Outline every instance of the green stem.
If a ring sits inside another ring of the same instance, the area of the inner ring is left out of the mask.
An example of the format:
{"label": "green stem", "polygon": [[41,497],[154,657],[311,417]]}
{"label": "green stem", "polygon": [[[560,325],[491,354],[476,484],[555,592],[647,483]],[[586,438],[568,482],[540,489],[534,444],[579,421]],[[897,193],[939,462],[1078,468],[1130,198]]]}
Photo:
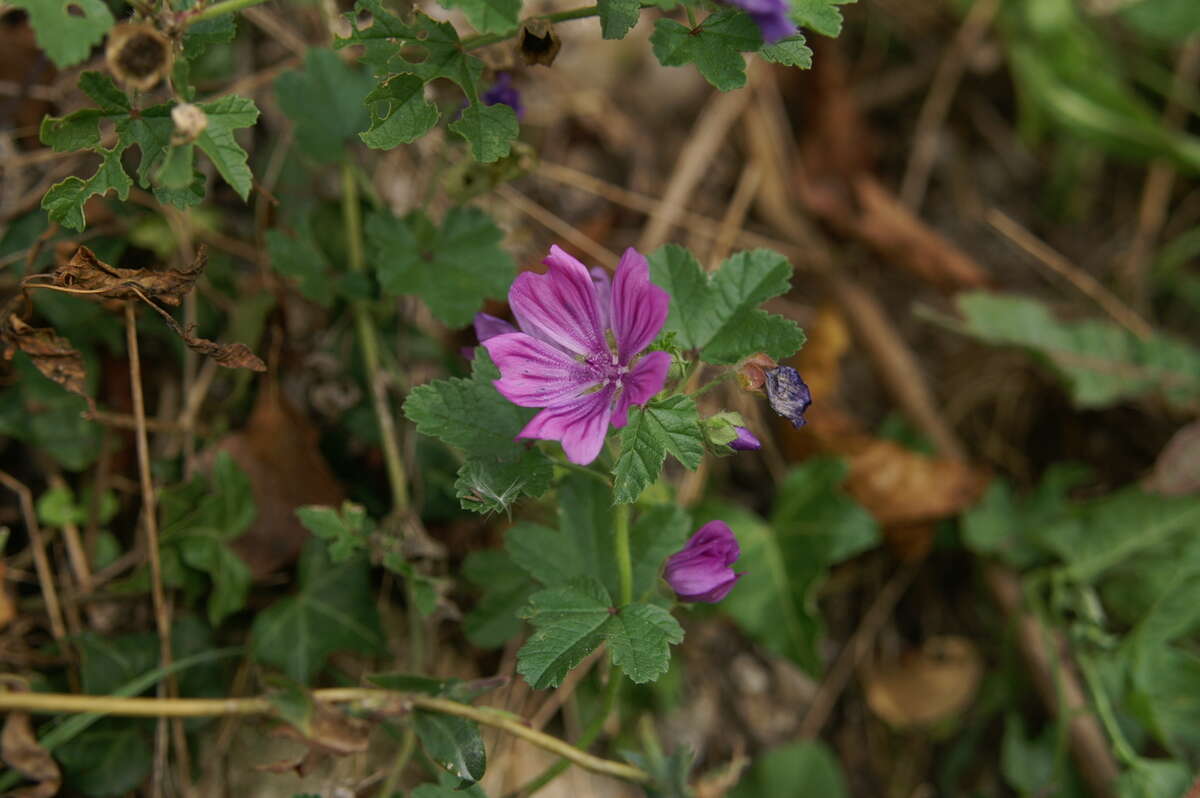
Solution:
{"label": "green stem", "polygon": [[[396,427],[388,404],[380,362],[379,347],[367,300],[354,300],[352,307],[375,415],[378,423],[386,468],[393,501],[393,511],[397,513],[407,512],[409,505],[406,472],[397,441]],[[365,270],[362,237],[362,222],[357,183],[351,163],[344,159],[342,166],[342,196],[343,218],[350,271],[361,273]]]}
{"label": "green stem", "polygon": [[1088,654],[1079,653],[1076,658],[1090,691],[1098,715],[1112,743],[1114,752],[1126,766],[1132,766],[1138,761],[1139,757],[1121,729],[1114,712],[1107,693]]}
{"label": "green stem", "polygon": [[[575,745],[579,750],[584,751],[596,740],[603,728],[605,722],[614,710],[623,677],[622,671],[618,666],[611,669],[602,709],[585,730]],[[570,760],[564,758],[549,767],[538,776],[509,794],[504,798],[529,798],[564,772],[571,764]]]}
{"label": "green stem", "polygon": [[191,25],[201,21],[236,12],[246,8],[266,2],[268,0],[222,0],[195,13],[185,16],[182,21],[184,25]]}
{"label": "green stem", "polygon": [[[555,23],[597,16],[599,12],[598,5],[590,5],[536,17],[550,23]],[[511,33],[503,34],[479,34],[464,38],[461,43],[464,50],[471,50],[508,40],[515,37],[519,30]],[[655,3],[640,3],[640,9],[653,7]]]}
{"label": "green stem", "polygon": [[706,393],[725,381],[737,375],[737,370],[730,370],[716,377],[703,386],[690,394],[693,398],[698,397]]}
{"label": "green stem", "polygon": [[633,582],[632,563],[630,547],[630,516],[631,512],[629,504],[617,504],[615,510],[615,550],[618,568],[619,584],[619,606],[623,607],[631,603],[633,599]]}

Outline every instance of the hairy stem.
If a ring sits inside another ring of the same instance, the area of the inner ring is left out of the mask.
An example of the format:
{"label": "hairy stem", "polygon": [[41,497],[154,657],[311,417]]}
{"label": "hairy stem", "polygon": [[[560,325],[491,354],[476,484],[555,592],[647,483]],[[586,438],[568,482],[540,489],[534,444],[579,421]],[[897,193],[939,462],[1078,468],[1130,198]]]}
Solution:
{"label": "hairy stem", "polygon": [[193,14],[188,14],[182,21],[185,26],[231,13],[266,2],[268,0],[221,0],[221,1],[208,6]]}
{"label": "hairy stem", "polygon": [[619,606],[625,606],[633,601],[633,582],[632,563],[630,547],[630,518],[631,510],[629,504],[618,504],[615,508],[615,550],[618,569],[619,585]]}
{"label": "hairy stem", "polygon": [[[525,720],[506,712],[486,707],[477,707],[442,698],[374,688],[332,688],[312,691],[315,700],[333,703],[354,703],[366,710],[410,711],[416,709],[459,717],[502,730],[559,756],[589,771],[640,784],[650,783],[650,775],[637,767],[591,755],[557,738],[530,728]],[[0,712],[23,711],[40,714],[92,713],[128,717],[201,717],[239,715],[272,715],[277,712],[268,697],[202,699],[99,696],[59,693],[0,692]],[[613,679],[620,675],[614,669]]]}

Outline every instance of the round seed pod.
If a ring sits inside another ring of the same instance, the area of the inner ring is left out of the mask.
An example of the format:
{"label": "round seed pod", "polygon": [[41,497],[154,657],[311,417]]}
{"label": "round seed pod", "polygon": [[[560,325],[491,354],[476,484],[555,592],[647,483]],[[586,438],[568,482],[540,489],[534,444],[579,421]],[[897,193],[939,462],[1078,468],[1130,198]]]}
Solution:
{"label": "round seed pod", "polygon": [[172,68],[173,54],[170,38],[151,26],[140,23],[123,23],[112,28],[108,36],[105,56],[107,66],[117,81],[129,88],[146,91],[157,85]]}
{"label": "round seed pod", "polygon": [[523,21],[517,40],[519,52],[527,65],[539,64],[551,66],[561,48],[561,41],[551,23],[542,18],[534,18]]}

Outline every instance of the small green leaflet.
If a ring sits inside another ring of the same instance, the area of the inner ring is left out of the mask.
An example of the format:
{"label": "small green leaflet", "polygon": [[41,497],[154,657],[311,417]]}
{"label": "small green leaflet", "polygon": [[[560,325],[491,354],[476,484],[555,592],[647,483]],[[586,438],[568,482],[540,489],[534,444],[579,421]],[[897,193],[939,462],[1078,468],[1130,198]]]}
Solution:
{"label": "small green leaflet", "polygon": [[616,461],[613,472],[613,500],[618,503],[635,502],[644,489],[659,476],[667,452],[692,471],[699,466],[704,454],[704,437],[695,403],[689,396],[677,395],[658,401],[652,401],[644,406],[630,408],[628,425],[621,431],[621,452]]}
{"label": "small green leaflet", "polygon": [[768,250],[755,250],[736,253],[723,262],[716,274],[708,275],[688,251],[676,245],[666,245],[649,256],[652,280],[671,295],[670,311],[664,330],[676,333],[678,342],[687,349],[699,349],[703,361],[716,364],[732,364],[756,352],[764,352],[779,361],[793,354],[805,343],[804,333],[792,321],[759,309],[762,302],[789,291],[792,267],[784,256]]}
{"label": "small green leaflet", "polygon": [[533,595],[523,615],[536,629],[518,653],[518,670],[532,686],[539,689],[558,686],[567,673],[603,642],[607,642],[614,663],[622,667],[629,678],[637,684],[654,681],[667,671],[670,660],[669,645],[682,642],[683,630],[668,611],[655,605],[635,603],[616,609],[607,590],[595,578],[585,577],[554,588],[541,591]]}
{"label": "small green leaflet", "polygon": [[424,98],[424,81],[413,75],[398,75],[377,86],[364,99],[370,110],[370,128],[358,134],[362,141],[370,147],[376,149],[391,149],[403,143],[408,143],[423,135],[435,125],[439,117],[438,109]]}
{"label": "small green leaflet", "polygon": [[521,0],[443,0],[440,4],[447,8],[458,8],[462,10],[473,27],[482,33],[494,33],[501,34],[513,31],[518,25],[521,6]]}
{"label": "small green leaflet", "polygon": [[268,254],[273,268],[282,275],[295,278],[299,291],[304,297],[325,307],[331,306],[335,296],[329,266],[312,232],[308,219],[296,226],[294,237],[278,229],[269,230],[266,237]]}
{"label": "small green leaflet", "polygon": [[382,214],[371,215],[366,224],[367,240],[382,288],[392,294],[417,294],[426,302],[433,314],[450,327],[469,325],[485,298],[504,296],[515,275],[516,265],[512,257],[500,247],[504,234],[486,213],[472,206],[450,209],[439,228],[421,211],[414,211],[402,219]]}
{"label": "small green leaflet", "polygon": [[460,717],[416,710],[413,714],[414,729],[426,752],[432,760],[459,780],[458,788],[468,787],[483,778],[486,768],[486,753],[483,741],[477,725],[472,721]]}
{"label": "small green leaflet", "polygon": [[110,150],[98,149],[103,161],[94,175],[86,180],[72,176],[52,186],[43,197],[41,206],[51,218],[66,227],[82,232],[86,223],[83,207],[90,197],[98,195],[102,196],[112,190],[120,201],[125,201],[132,186],[132,181],[125,172],[120,161],[120,147]]}
{"label": "small green leaflet", "polygon": [[373,528],[373,522],[367,516],[365,510],[362,506],[349,501],[344,501],[340,510],[328,506],[310,505],[297,508],[295,512],[302,525],[317,537],[327,542],[329,555],[334,563],[341,563],[368,547],[369,537]]}
{"label": "small green leaflet", "polygon": [[14,5],[27,11],[38,45],[59,69],[70,67],[86,59],[94,46],[100,42],[114,23],[113,17],[105,3],[100,0],[72,0],[68,3],[61,0],[13,0]]}
{"label": "small green leaflet", "polygon": [[284,72],[275,83],[275,91],[282,110],[294,122],[297,145],[308,155],[321,162],[336,162],[343,157],[346,142],[367,125],[368,116],[364,101],[371,89],[372,81],[362,70],[345,64],[339,56],[330,50],[315,48],[308,50],[303,71]]}
{"label": "small green leaflet", "polygon": [[511,107],[503,103],[488,105],[474,103],[462,111],[459,119],[449,125],[450,129],[463,138],[470,144],[473,156],[482,163],[491,163],[509,155],[513,141],[519,133],[519,126],[515,112]]}
{"label": "small green leaflet", "polygon": [[827,37],[837,37],[841,32],[843,21],[841,11],[836,6],[857,2],[854,0],[789,0],[791,8],[790,17],[799,25]]}
{"label": "small green leaflet", "polygon": [[679,66],[694,63],[704,77],[715,87],[723,91],[741,88],[746,82],[744,52],[757,52],[762,48],[763,42],[758,27],[744,11],[727,9],[710,15],[694,29],[671,19],[662,18],[657,21],[651,39],[654,54],[663,66]]}
{"label": "small green leaflet", "polygon": [[524,495],[539,496],[545,493],[551,486],[554,474],[552,461],[535,448],[522,452],[514,458],[480,457],[468,458],[459,471],[455,486],[456,496],[459,500],[462,508],[483,514],[508,512],[517,499]]}
{"label": "small green leaflet", "polygon": [[601,24],[602,38],[607,39],[623,39],[636,23],[640,15],[640,0],[598,0],[597,7],[598,14]]}
{"label": "small green leaflet", "polygon": [[369,568],[365,556],[356,556],[336,565],[331,561],[322,542],[314,540],[307,545],[302,555],[298,571],[299,588],[293,596],[278,601],[257,615],[251,628],[250,645],[252,656],[259,662],[277,667],[297,682],[307,685],[320,670],[331,653],[342,650],[351,650],[369,654],[378,652],[384,642],[369,576]]}
{"label": "small green leaflet", "polygon": [[768,62],[794,67],[809,69],[812,65],[812,50],[807,46],[805,38],[798,34],[773,44],[764,46],[760,53],[761,57]]}

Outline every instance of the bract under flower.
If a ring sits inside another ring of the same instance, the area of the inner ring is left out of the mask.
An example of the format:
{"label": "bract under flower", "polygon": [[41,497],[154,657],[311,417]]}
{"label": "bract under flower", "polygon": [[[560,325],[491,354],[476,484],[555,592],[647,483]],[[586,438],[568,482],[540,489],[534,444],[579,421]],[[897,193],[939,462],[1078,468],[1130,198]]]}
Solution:
{"label": "bract under flower", "polygon": [[509,303],[522,331],[489,337],[483,343],[502,375],[494,384],[501,394],[519,406],[544,408],[517,436],[561,441],[570,462],[588,465],[600,453],[609,426],[622,427],[627,423],[629,405],[644,403],[662,389],[671,360],[666,352],[654,352],[638,357],[657,335],[666,320],[669,302],[667,293],[650,282],[648,261],[632,248],[625,251],[611,284],[589,272],[582,263],[555,245],[544,262],[549,268],[544,276],[528,272],[519,275],[509,292]]}
{"label": "bract under flower", "polygon": [[724,521],[714,520],[701,527],[691,538],[682,550],[668,558],[663,576],[679,598],[685,601],[714,603],[723,599],[744,573],[736,573],[729,567],[740,557],[740,548],[732,531]]}

